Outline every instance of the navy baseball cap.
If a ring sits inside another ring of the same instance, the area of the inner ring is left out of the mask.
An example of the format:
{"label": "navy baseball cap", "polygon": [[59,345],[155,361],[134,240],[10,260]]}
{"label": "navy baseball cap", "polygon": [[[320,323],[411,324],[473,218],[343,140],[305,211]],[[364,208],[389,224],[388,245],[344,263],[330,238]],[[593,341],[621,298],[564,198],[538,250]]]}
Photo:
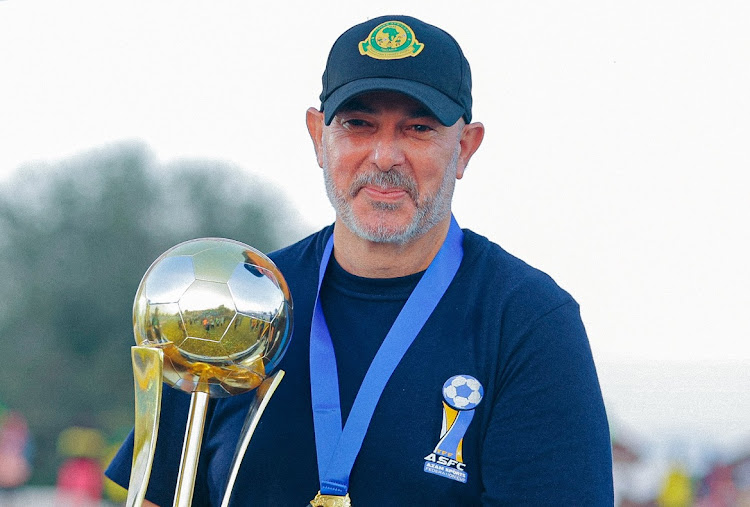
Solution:
{"label": "navy baseball cap", "polygon": [[470,66],[459,45],[451,35],[439,28],[409,16],[391,15],[376,18],[357,25],[344,32],[335,42],[330,51],[322,80],[321,109],[324,113],[325,122],[328,126],[339,108],[352,98],[363,93],[373,91],[394,91],[408,95],[426,106],[443,125],[450,126],[462,117],[470,124],[472,103]]}

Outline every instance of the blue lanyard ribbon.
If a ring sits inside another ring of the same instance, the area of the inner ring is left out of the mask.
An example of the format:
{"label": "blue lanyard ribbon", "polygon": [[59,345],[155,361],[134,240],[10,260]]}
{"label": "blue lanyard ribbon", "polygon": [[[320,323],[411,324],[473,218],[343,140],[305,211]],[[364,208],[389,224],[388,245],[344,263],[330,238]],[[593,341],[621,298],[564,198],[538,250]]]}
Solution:
{"label": "blue lanyard ribbon", "polygon": [[386,384],[406,352],[435,308],[455,276],[463,256],[463,233],[452,216],[449,231],[443,244],[403,307],[375,356],[363,380],[343,429],[340,404],[338,378],[335,355],[331,338],[323,313],[320,298],[320,290],[333,247],[333,235],[328,239],[320,265],[318,291],[311,327],[310,350],[310,378],[317,459],[321,493],[325,495],[344,495],[348,492],[349,476],[363,441],[375,409]]}

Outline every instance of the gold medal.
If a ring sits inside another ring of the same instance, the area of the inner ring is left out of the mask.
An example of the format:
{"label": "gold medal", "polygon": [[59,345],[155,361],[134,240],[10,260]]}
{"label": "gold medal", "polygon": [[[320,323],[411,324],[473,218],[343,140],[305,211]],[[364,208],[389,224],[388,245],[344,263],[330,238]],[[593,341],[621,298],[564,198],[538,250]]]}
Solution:
{"label": "gold medal", "polygon": [[334,495],[324,495],[319,491],[313,500],[308,504],[312,507],[351,507],[351,500],[348,493],[344,496]]}

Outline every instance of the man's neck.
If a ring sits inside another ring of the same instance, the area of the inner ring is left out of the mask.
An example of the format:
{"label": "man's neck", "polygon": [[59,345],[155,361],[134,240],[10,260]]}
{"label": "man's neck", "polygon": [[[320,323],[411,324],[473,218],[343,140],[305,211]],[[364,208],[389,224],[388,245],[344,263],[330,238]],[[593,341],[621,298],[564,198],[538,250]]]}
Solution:
{"label": "man's neck", "polygon": [[338,220],[334,228],[334,255],[337,262],[348,272],[358,276],[372,278],[389,278],[405,276],[425,270],[439,251],[448,233],[451,218],[449,216],[420,236],[405,244],[391,243],[378,243],[365,240],[356,235]]}

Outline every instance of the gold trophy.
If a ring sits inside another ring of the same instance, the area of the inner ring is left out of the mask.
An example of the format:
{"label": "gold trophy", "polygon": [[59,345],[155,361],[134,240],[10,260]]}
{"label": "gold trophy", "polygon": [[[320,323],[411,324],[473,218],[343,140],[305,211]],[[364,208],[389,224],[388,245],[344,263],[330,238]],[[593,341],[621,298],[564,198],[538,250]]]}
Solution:
{"label": "gold trophy", "polygon": [[292,327],[292,299],[284,278],[270,259],[250,246],[229,239],[203,238],[181,243],[162,254],[145,273],[135,297],[133,316],[136,345],[132,348],[135,394],[135,421],[133,461],[126,506],[142,505],[147,488],[157,439],[163,381],[175,388],[192,394],[173,506],[189,506],[191,502],[209,398],[230,396],[256,389],[235,452],[222,505],[228,504],[239,467],[253,433],[268,402],[284,375],[283,369],[270,376],[288,345]]}

